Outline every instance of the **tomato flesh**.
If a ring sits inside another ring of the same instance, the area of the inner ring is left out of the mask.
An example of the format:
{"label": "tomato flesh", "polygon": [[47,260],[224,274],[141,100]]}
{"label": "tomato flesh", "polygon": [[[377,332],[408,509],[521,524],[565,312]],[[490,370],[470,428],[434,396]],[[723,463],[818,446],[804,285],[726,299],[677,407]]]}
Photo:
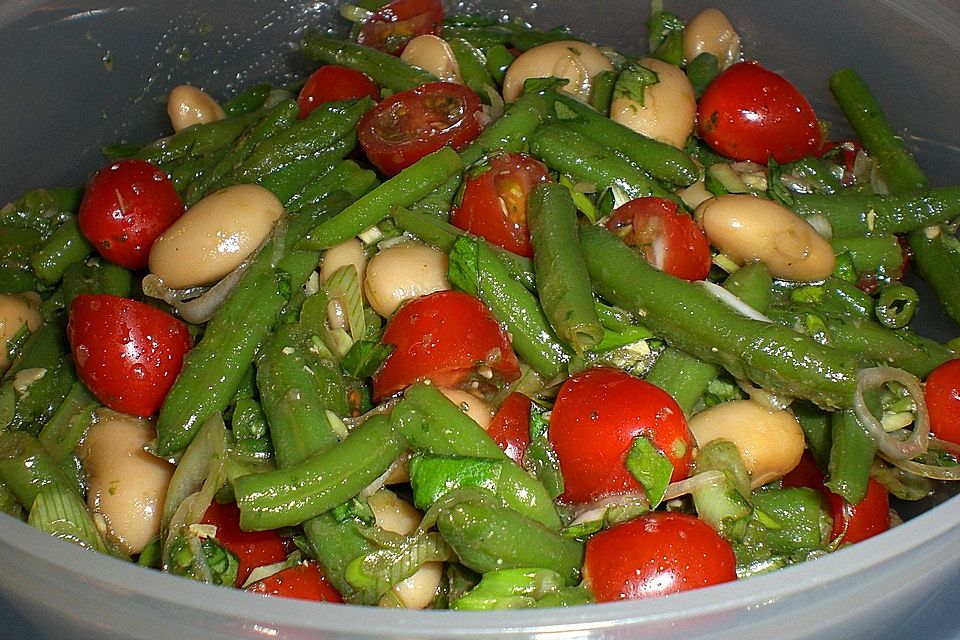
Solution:
{"label": "tomato flesh", "polygon": [[593,535],[586,544],[584,568],[585,579],[597,600],[603,602],[660,596],[736,580],[736,560],[730,545],[706,523],[694,516],[678,512],[653,512]]}
{"label": "tomato flesh", "polygon": [[708,276],[713,261],[709,243],[704,232],[689,215],[680,212],[678,204],[670,200],[657,197],[642,197],[630,201],[617,208],[607,220],[606,227],[620,236],[628,245],[640,248],[648,262],[659,270],[690,281],[703,280]]}
{"label": "tomato flesh", "polygon": [[311,74],[298,96],[299,118],[304,119],[319,105],[328,102],[340,100],[359,99],[368,96],[374,100],[378,100],[380,96],[380,89],[373,80],[360,71],[337,65],[327,65],[319,68]]}
{"label": "tomato flesh", "polygon": [[214,501],[204,514],[201,523],[216,526],[216,540],[225,548],[238,557],[239,565],[236,586],[241,587],[255,568],[272,564],[285,560],[288,554],[287,543],[276,531],[243,531],[239,525],[239,509],[235,503],[221,504]]}
{"label": "tomato flesh", "polygon": [[816,155],[822,147],[822,129],[813,108],[797,88],[782,76],[763,67],[754,60],[732,65],[717,76],[706,89],[698,104],[698,124],[700,136],[717,152],[731,159],[766,164],[772,156],[778,163],[793,162],[810,155]]}
{"label": "tomato flesh", "polygon": [[523,457],[530,442],[530,422],[532,403],[528,397],[515,391],[506,398],[487,429],[487,433],[510,458],[519,464],[522,464]]}
{"label": "tomato flesh", "polygon": [[379,401],[418,381],[428,379],[440,387],[456,387],[481,367],[486,367],[503,381],[512,381],[520,376],[519,362],[512,348],[508,337],[488,308],[478,299],[460,291],[441,291],[410,301],[399,309],[388,323],[381,341],[396,347],[373,378],[374,400]]}
{"label": "tomato flesh", "polygon": [[342,598],[337,590],[330,584],[317,564],[312,561],[307,561],[281,571],[247,587],[247,591],[269,595],[321,602],[328,602],[343,603]]}
{"label": "tomato flesh", "polygon": [[960,445],[960,359],[954,359],[946,362],[938,367],[926,377],[924,388],[924,394],[929,414],[931,433],[939,438]]}
{"label": "tomato flesh", "polygon": [[67,332],[78,376],[96,398],[108,407],[117,411],[144,417],[153,415],[160,407],[181,368],[184,356],[192,345],[186,323],[154,307],[134,300],[106,294],[84,294],[76,297],[70,306]]}
{"label": "tomato flesh", "polygon": [[476,116],[481,109],[480,99],[465,85],[446,82],[426,83],[414,89],[398,93],[384,100],[364,115],[358,126],[358,139],[369,160],[386,175],[393,176],[423,157],[448,145],[458,150],[479,135],[482,126]]}
{"label": "tomato flesh", "polygon": [[643,490],[624,465],[625,458],[635,438],[639,436],[648,437],[656,448],[673,464],[672,482],[687,478],[692,452],[692,438],[682,411],[670,395],[658,387],[617,369],[596,368],[580,372],[568,379],[561,387],[550,418],[549,437],[556,452],[565,486],[561,500],[573,503],[584,503],[607,495]]}
{"label": "tomato flesh", "polygon": [[358,43],[395,55],[400,55],[410,40],[417,36],[426,34],[439,35],[444,17],[443,5],[440,0],[395,0],[382,7],[364,23],[358,36]]}
{"label": "tomato flesh", "polygon": [[515,153],[498,154],[490,159],[489,169],[481,174],[469,178],[465,185],[461,204],[452,211],[451,223],[511,252],[527,257],[533,256],[527,219],[529,195],[538,183],[550,181],[549,172],[545,165],[526,155]]}
{"label": "tomato flesh", "polygon": [[112,263],[130,269],[141,269],[147,266],[150,250],[156,238],[184,213],[184,204],[167,175],[149,162],[137,159],[124,159],[103,168],[88,182],[78,211],[78,222],[82,233],[93,245],[103,258]]}

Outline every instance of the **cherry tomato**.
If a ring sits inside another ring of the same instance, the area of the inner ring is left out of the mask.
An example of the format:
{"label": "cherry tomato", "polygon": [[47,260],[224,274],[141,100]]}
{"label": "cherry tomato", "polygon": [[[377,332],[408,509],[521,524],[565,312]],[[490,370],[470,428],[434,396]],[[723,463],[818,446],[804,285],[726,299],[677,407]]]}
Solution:
{"label": "cherry tomato", "polygon": [[156,308],[134,300],[106,294],[83,294],[76,297],[70,307],[67,332],[78,376],[96,398],[111,409],[146,418],[158,410],[181,368],[184,355],[190,348],[190,335],[185,323]]}
{"label": "cherry tomato", "polygon": [[269,595],[321,602],[328,602],[343,603],[342,598],[339,593],[328,581],[317,564],[312,561],[307,561],[281,571],[247,587],[247,591]]}
{"label": "cherry tomato", "polygon": [[825,141],[818,155],[831,158],[836,158],[836,163],[843,167],[844,171],[840,182],[845,186],[852,186],[856,181],[855,172],[854,172],[856,160],[863,147],[859,141],[851,140],[844,141]]}
{"label": "cherry tomato", "polygon": [[824,483],[824,475],[817,464],[812,454],[809,450],[805,450],[799,462],[796,467],[785,475],[781,480],[781,486],[785,488],[793,488],[806,487],[815,489],[821,491],[825,495],[830,492]]}
{"label": "cherry tomato", "polygon": [[550,418],[549,436],[557,455],[566,488],[560,499],[574,503],[584,503],[606,495],[642,490],[641,486],[624,465],[625,457],[636,437],[645,435],[674,466],[671,482],[683,479],[688,475],[692,449],[692,439],[682,411],[670,395],[654,385],[616,369],[608,368],[594,368],[572,375],[561,387]]}
{"label": "cherry tomato", "polygon": [[730,545],[707,524],[693,515],[677,512],[652,512],[594,535],[586,544],[584,568],[585,579],[597,600],[603,602],[659,596],[703,587],[736,579],[736,560]]}
{"label": "cherry tomato", "polygon": [[439,35],[444,17],[443,5],[440,0],[394,0],[381,8],[363,24],[358,37],[358,43],[395,55],[400,55],[410,40],[417,36],[426,34]]}
{"label": "cherry tomato", "polygon": [[520,464],[530,442],[530,432],[531,400],[523,393],[513,392],[506,398],[487,429],[488,434],[512,460]]}
{"label": "cherry tomato", "polygon": [[124,159],[102,169],[94,175],[87,185],[78,212],[78,222],[82,233],[94,246],[103,258],[112,263],[130,269],[140,269],[147,266],[150,249],[158,236],[184,213],[184,204],[167,175],[149,162],[137,159]]}
{"label": "cherry tomato", "polygon": [[929,414],[931,431],[937,438],[960,444],[960,358],[946,362],[938,367],[926,377],[924,388],[924,394]]}
{"label": "cherry tomato", "polygon": [[393,176],[423,157],[449,144],[457,151],[480,134],[481,126],[476,114],[482,109],[479,99],[466,85],[446,82],[426,83],[414,89],[398,93],[384,100],[364,115],[358,126],[358,139],[370,161],[386,175]]}
{"label": "cherry tomato", "polygon": [[319,68],[311,74],[299,94],[297,100],[299,108],[299,118],[304,119],[320,104],[337,100],[358,99],[368,96],[375,100],[380,100],[380,89],[373,80],[360,71],[337,65],[327,65]]}
{"label": "cherry tomato", "polygon": [[491,157],[489,170],[468,179],[464,188],[462,203],[452,212],[451,221],[455,226],[484,238],[490,242],[519,255],[533,257],[527,220],[527,208],[530,194],[538,183],[550,181],[549,171],[542,163],[528,156],[515,153],[507,153]]}
{"label": "cherry tomato", "polygon": [[842,534],[844,543],[856,543],[888,530],[890,526],[889,493],[882,483],[872,478],[868,482],[865,498],[855,505],[851,505],[840,496],[833,493],[828,494],[834,522],[831,537],[835,539]]}
{"label": "cherry tomato", "polygon": [[236,586],[241,587],[255,568],[281,562],[287,558],[288,550],[286,541],[275,531],[260,531],[248,532],[241,529],[239,525],[239,509],[235,503],[221,504],[213,501],[204,515],[200,523],[217,526],[216,539],[225,548],[238,557],[239,565]]}
{"label": "cherry tomato", "polygon": [[487,307],[476,298],[460,291],[441,291],[410,301],[399,309],[388,323],[381,341],[397,346],[373,378],[374,399],[378,401],[420,380],[429,379],[438,387],[455,387],[482,367],[487,367],[503,381],[512,381],[520,376],[519,363],[507,335]]}
{"label": "cherry tomato", "polygon": [[779,163],[792,162],[817,153],[822,145],[822,131],[815,112],[800,91],[782,76],[763,67],[755,61],[737,63],[719,74],[707,88],[698,104],[699,135],[717,152],[734,160],[758,162],[765,165],[771,156]]}
{"label": "cherry tomato", "polygon": [[680,212],[678,204],[670,200],[656,197],[642,197],[630,201],[614,210],[606,223],[607,228],[616,233],[629,245],[641,248],[646,260],[659,270],[677,277],[692,281],[705,279],[709,273],[712,262],[710,246],[704,232],[689,215]]}

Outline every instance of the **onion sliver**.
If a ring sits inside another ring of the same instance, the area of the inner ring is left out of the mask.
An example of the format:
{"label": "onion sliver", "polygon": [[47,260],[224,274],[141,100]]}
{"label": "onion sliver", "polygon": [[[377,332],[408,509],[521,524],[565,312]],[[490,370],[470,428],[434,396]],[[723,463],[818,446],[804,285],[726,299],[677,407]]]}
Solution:
{"label": "onion sliver", "polygon": [[[884,457],[893,465],[905,471],[934,480],[940,480],[955,481],[960,480],[960,464],[948,467],[918,463],[911,460],[895,460]],[[960,458],[960,446],[954,443],[929,437],[929,445],[933,448],[944,450],[955,457]]]}
{"label": "onion sliver", "polygon": [[770,319],[752,307],[748,305],[735,295],[723,287],[709,281],[704,280],[697,283],[716,298],[735,311],[748,318],[767,323],[773,323]]}
{"label": "onion sliver", "polygon": [[[858,419],[878,446],[881,453],[891,462],[907,460],[914,458],[927,450],[929,440],[930,424],[923,391],[919,379],[903,370],[890,367],[866,368],[858,372],[853,408]],[[880,423],[867,407],[864,398],[864,389],[882,386],[889,382],[897,382],[903,385],[916,407],[916,417],[913,430],[909,438],[902,440],[886,432]]]}

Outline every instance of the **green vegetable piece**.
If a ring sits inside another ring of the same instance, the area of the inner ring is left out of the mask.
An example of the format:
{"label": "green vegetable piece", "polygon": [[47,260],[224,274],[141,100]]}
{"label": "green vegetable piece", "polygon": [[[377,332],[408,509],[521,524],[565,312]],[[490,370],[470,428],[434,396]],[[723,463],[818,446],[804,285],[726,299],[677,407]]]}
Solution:
{"label": "green vegetable piece", "polygon": [[28,524],[59,539],[68,541],[82,547],[105,553],[109,551],[95,524],[84,500],[74,488],[55,483],[42,486],[38,491],[29,514]]}
{"label": "green vegetable piece", "polygon": [[306,35],[301,46],[304,53],[319,63],[342,65],[363,72],[381,87],[397,92],[415,88],[425,83],[438,81],[433,74],[405,62],[398,57],[377,50],[340,39],[322,35],[312,31]]}
{"label": "green vegetable piece", "polygon": [[[865,497],[870,474],[870,469],[877,450],[877,444],[862,425],[852,410],[848,410],[832,414],[831,427],[831,445],[829,458],[827,487],[834,493],[839,495],[852,504],[857,504]],[[867,404],[870,406],[870,397]]]}
{"label": "green vegetable piece", "polygon": [[691,61],[688,61],[685,70],[687,76],[690,81],[697,96],[700,96],[713,80],[719,72],[719,63],[717,58],[714,54],[707,52],[702,52]]}
{"label": "green vegetable piece", "polygon": [[683,49],[683,37],[684,23],[679,17],[670,12],[661,10],[651,15],[647,23],[649,35],[650,52],[652,56],[679,67],[683,66],[684,62]]}
{"label": "green vegetable piece", "polygon": [[823,497],[817,490],[805,487],[798,488],[768,488],[755,491],[752,497],[756,509],[760,511],[773,522],[766,530],[766,544],[773,554],[790,555],[823,548],[829,539],[832,525],[832,521],[823,505]]}
{"label": "green vegetable piece", "polygon": [[883,289],[878,297],[875,309],[877,318],[883,326],[893,329],[899,329],[907,326],[911,321],[919,303],[919,296],[913,288],[899,284],[894,284]]}
{"label": "green vegetable piece", "polygon": [[673,466],[664,454],[658,450],[646,436],[638,436],[633,441],[627,452],[624,463],[631,474],[643,487],[652,509],[662,501],[673,472]]}
{"label": "green vegetable piece", "polygon": [[484,574],[479,584],[461,597],[450,602],[450,608],[457,610],[484,611],[504,609],[512,609],[569,606],[592,603],[594,600],[588,589],[582,586],[572,587],[565,586],[562,576],[555,571],[537,568],[517,568],[491,571]]}
{"label": "green vegetable piece", "polygon": [[728,540],[742,540],[753,512],[750,490],[750,479],[739,452],[733,443],[723,440],[715,440],[700,448],[693,465],[692,475],[714,472],[722,474],[720,479],[714,483],[704,483],[691,492],[699,517],[709,524]]}

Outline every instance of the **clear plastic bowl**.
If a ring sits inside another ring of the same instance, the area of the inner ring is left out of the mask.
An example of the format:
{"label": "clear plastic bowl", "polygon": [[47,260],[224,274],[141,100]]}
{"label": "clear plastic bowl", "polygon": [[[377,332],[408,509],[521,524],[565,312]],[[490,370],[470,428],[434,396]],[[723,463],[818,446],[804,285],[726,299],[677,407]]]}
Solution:
{"label": "clear plastic bowl", "polygon": [[[916,516],[894,530],[824,558],[766,576],[657,599],[552,610],[475,613],[440,611],[413,612],[310,603],[265,597],[205,585],[143,569],[54,540],[7,516],[0,517],[0,592],[31,627],[4,626],[1,636],[93,639],[386,638],[564,638],[750,639],[956,637],[951,612],[956,610],[960,581],[960,498],[952,498]],[[162,104],[167,90],[181,82],[197,83],[218,97],[263,78],[285,79],[310,68],[294,47],[305,29],[340,24],[330,3],[268,0],[171,2],[51,1],[0,1],[0,65],[4,99],[0,101],[0,202],[6,202],[28,187],[78,184],[102,163],[101,142],[150,140],[166,130]],[[722,5],[743,36],[747,54],[784,73],[809,96],[821,118],[833,121],[838,133],[847,129],[825,86],[829,73],[842,66],[854,66],[866,79],[936,185],[954,183],[960,176],[960,122],[955,113],[960,74],[960,17],[954,0],[903,3],[887,0],[754,3],[748,0],[710,3],[678,0],[667,5],[686,18],[705,6]],[[645,52],[646,5],[633,0],[524,2],[469,2],[467,8],[517,15],[545,28],[565,23],[584,36],[636,55]],[[929,305],[920,316],[921,331],[942,340],[956,335],[956,328]]]}

